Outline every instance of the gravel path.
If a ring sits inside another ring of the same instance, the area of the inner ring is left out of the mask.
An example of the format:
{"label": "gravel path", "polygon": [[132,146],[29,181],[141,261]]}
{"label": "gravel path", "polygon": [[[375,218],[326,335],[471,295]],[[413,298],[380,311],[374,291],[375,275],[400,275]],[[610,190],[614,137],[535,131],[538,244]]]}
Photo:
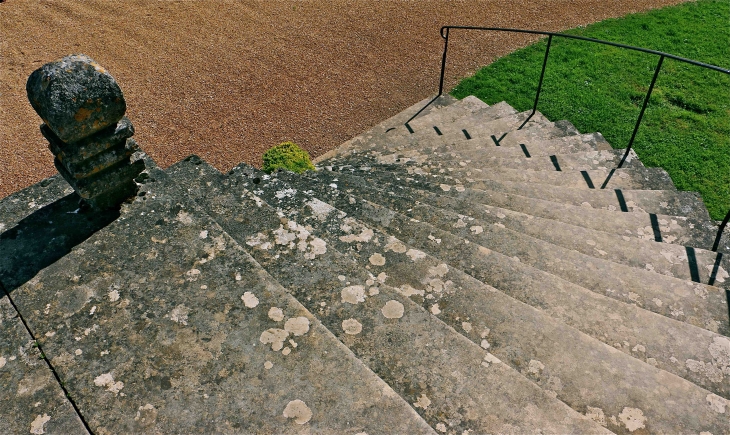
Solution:
{"label": "gravel path", "polygon": [[[50,152],[38,129],[40,121],[25,97],[25,82],[30,73],[42,64],[72,53],[86,53],[108,69],[122,86],[140,146],[164,168],[194,152],[224,171],[243,161],[259,165],[261,154],[269,147],[290,139],[317,156],[417,101],[435,93],[442,46],[438,31],[441,25],[450,24],[528,28],[557,31],[629,13],[680,3],[679,0],[589,0],[380,1],[376,0],[276,1],[204,0],[197,1],[127,0],[5,0],[0,8],[0,199],[55,173]],[[454,86],[457,79],[530,41],[523,36],[455,32],[451,34],[448,86]]]}

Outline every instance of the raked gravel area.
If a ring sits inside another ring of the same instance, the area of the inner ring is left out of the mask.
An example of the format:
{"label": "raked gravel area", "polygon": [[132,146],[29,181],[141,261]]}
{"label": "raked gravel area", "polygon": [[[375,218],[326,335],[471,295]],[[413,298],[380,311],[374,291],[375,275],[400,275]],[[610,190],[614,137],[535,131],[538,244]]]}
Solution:
{"label": "raked gravel area", "polygon": [[[24,86],[30,73],[45,63],[72,53],[86,53],[110,71],[125,92],[129,116],[137,130],[135,137],[145,151],[164,168],[194,152],[225,172],[241,161],[260,166],[260,157],[267,148],[289,139],[301,145],[315,157],[435,92],[443,43],[437,31],[443,24],[525,28],[557,31],[631,13],[681,3],[676,0],[554,0],[532,1],[496,0],[474,1],[239,1],[235,0],[181,1],[145,0],[5,0],[0,8],[0,199],[55,173],[51,154],[38,128],[40,121],[28,102]],[[532,40],[518,35],[453,31],[446,82],[449,88],[466,75]]]}

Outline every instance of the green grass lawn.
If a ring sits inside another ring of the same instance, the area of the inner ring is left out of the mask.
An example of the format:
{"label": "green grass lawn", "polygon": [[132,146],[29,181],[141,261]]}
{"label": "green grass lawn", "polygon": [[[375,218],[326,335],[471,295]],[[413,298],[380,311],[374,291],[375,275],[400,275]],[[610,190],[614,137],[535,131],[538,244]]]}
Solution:
{"label": "green grass lawn", "polygon": [[[633,147],[645,165],[662,167],[668,171],[678,189],[699,191],[713,219],[721,220],[730,208],[730,76],[666,58]],[[615,148],[626,148],[659,58],[658,56],[587,42],[554,37],[552,43],[538,110],[553,120],[568,119],[582,132],[600,131]],[[596,24],[571,30],[567,33],[657,50],[730,69],[730,0],[700,0],[657,10],[604,21]],[[458,84],[450,93],[458,99],[473,94],[490,105],[504,100],[521,112],[532,108],[546,44],[544,40],[500,59]]]}

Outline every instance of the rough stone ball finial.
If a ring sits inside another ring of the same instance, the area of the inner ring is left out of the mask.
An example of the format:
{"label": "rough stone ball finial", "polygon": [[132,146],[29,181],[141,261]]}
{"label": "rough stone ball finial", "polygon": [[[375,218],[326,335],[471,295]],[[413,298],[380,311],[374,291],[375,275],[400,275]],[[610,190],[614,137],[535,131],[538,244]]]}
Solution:
{"label": "rough stone ball finial", "polygon": [[126,112],[126,104],[121,90],[113,77],[101,66],[88,56],[81,54],[74,54],[44,65],[30,75],[26,85],[27,94],[33,108],[49,127],[63,142],[70,143],[76,142],[118,122]]}
{"label": "rough stone ball finial", "polygon": [[129,119],[124,116],[126,104],[120,88],[112,76],[102,67],[86,55],[78,53],[44,65],[30,75],[26,87],[30,103],[43,120],[40,130],[49,142],[49,148],[55,157],[54,164],[61,175],[74,189],[84,203],[95,209],[103,209],[115,206],[136,193],[138,185],[133,181],[145,168],[145,162],[139,154],[137,143],[131,137],[135,131]]}

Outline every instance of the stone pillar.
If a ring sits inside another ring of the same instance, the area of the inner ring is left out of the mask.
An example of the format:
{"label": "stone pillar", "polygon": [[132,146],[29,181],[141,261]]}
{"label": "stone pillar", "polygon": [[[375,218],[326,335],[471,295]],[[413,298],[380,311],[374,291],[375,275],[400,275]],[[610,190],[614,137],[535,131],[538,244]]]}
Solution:
{"label": "stone pillar", "polygon": [[115,80],[105,69],[86,55],[80,54],[67,56],[59,60],[45,64],[30,75],[26,87],[27,94],[32,106],[44,122],[41,126],[41,133],[49,142],[49,148],[55,157],[54,163],[57,170],[87,204],[96,209],[104,209],[118,205],[127,198],[136,194],[137,186],[133,179],[146,168],[143,159],[132,161],[131,157],[138,147],[132,136],[134,129],[129,119],[124,116],[126,105],[122,92]]}

